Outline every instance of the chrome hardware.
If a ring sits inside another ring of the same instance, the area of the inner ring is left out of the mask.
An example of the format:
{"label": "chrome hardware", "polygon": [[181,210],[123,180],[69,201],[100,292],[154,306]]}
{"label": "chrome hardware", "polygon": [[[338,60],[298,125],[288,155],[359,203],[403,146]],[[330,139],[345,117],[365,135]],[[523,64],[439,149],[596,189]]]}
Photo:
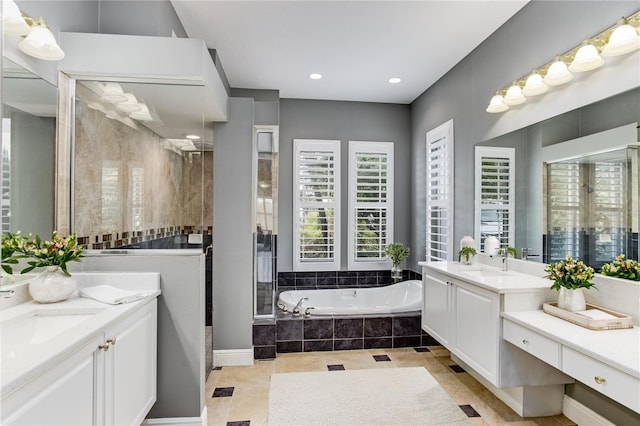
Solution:
{"label": "chrome hardware", "polygon": [[599,376],[595,376],[594,379],[597,384],[603,384],[606,380],[603,378]]}
{"label": "chrome hardware", "polygon": [[310,311],[311,309],[315,309],[315,307],[307,307],[305,311],[304,316],[305,318],[309,318],[311,315]]}
{"label": "chrome hardware", "polygon": [[278,302],[277,305],[280,310],[284,313],[288,313],[288,310],[285,304],[281,302]]}
{"label": "chrome hardware", "polygon": [[12,289],[8,289],[6,290],[0,290],[0,295],[4,298],[9,298],[13,296],[15,292],[16,291]]}
{"label": "chrome hardware", "polygon": [[308,297],[304,297],[302,298],[301,298],[293,309],[292,311],[292,315],[295,316],[299,316],[300,314],[300,309],[302,306],[303,301],[308,301]]}

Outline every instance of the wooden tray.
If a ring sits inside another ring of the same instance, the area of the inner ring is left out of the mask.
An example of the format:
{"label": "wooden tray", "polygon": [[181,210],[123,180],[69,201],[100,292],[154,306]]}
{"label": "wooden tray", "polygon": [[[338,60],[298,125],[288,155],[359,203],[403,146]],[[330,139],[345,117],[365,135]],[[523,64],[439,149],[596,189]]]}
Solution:
{"label": "wooden tray", "polygon": [[578,325],[593,330],[609,330],[616,329],[633,328],[633,319],[628,315],[623,314],[604,308],[586,303],[586,310],[591,310],[595,309],[613,316],[616,318],[595,319],[576,313],[562,309],[557,307],[557,302],[549,302],[543,304],[543,311],[549,314]]}

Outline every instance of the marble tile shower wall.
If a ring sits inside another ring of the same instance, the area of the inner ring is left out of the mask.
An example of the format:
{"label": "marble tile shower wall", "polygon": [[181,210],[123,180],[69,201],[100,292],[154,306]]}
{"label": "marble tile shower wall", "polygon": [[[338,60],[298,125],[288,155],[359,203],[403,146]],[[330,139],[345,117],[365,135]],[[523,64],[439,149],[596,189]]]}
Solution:
{"label": "marble tile shower wall", "polygon": [[203,194],[213,194],[212,152],[179,154],[163,147],[164,140],[148,129],[133,122],[126,124],[120,121],[107,118],[104,113],[88,107],[85,101],[88,89],[79,84],[77,88],[78,101],[76,108],[74,156],[74,229],[81,243],[91,249],[103,249],[116,248],[182,234],[196,233],[209,234],[211,228],[201,225],[212,223],[212,206],[210,200],[203,203]]}

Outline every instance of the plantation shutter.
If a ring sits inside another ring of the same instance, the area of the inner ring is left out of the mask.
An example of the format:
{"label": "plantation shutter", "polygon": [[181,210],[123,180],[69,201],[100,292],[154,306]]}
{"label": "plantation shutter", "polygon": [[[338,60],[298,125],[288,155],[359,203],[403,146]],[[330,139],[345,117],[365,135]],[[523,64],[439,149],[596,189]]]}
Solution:
{"label": "plantation shutter", "polygon": [[311,270],[340,270],[340,264],[339,223],[340,211],[340,140],[311,140],[295,139],[294,144],[294,192],[293,196],[294,206],[294,269],[298,271]]}
{"label": "plantation shutter", "polygon": [[484,252],[484,240],[489,236],[497,237],[501,248],[515,245],[514,205],[515,199],[515,148],[501,148],[478,146],[475,153],[476,161],[475,197],[476,201],[475,218],[475,238],[479,245],[480,250]]}
{"label": "plantation shutter", "polygon": [[549,264],[563,259],[569,254],[576,258],[583,258],[580,241],[581,205],[581,167],[579,161],[547,164],[548,190],[548,219],[549,225],[548,260]]}
{"label": "plantation shutter", "polygon": [[453,236],[453,172],[453,119],[427,133],[426,138],[426,261],[449,260],[453,258],[453,244],[451,240]]}
{"label": "plantation shutter", "polygon": [[389,267],[385,252],[385,246],[393,241],[393,143],[381,142],[350,141],[349,148],[349,252],[348,261],[350,270],[377,269],[384,269]]}

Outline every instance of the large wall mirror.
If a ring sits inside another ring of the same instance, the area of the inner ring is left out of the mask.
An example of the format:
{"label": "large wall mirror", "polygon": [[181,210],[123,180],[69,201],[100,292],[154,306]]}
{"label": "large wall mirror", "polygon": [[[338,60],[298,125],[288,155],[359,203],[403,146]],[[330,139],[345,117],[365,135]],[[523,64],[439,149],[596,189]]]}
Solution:
{"label": "large wall mirror", "polygon": [[[623,251],[627,258],[637,259],[640,255],[638,246],[639,218],[637,145],[639,140],[636,127],[640,120],[640,87],[478,144],[478,146],[515,147],[515,235],[516,248],[527,248],[531,259],[550,263],[567,254],[583,259],[596,268],[614,259],[614,252]],[[587,137],[594,137],[590,145],[574,143],[571,158],[563,162],[545,161],[543,153],[551,147],[577,142]],[[596,134],[607,138],[611,129],[630,128],[619,141],[607,141],[598,146]],[[558,193],[556,179],[565,179],[560,185],[562,194]],[[612,151],[611,146],[621,148]]]}
{"label": "large wall mirror", "polygon": [[77,80],[75,91],[75,119],[72,152],[72,176],[71,229],[88,248],[98,250],[121,249],[202,249],[210,244],[212,224],[213,163],[212,154],[212,124],[205,111],[205,86],[92,80]]}
{"label": "large wall mirror", "polygon": [[54,226],[54,175],[56,132],[57,88],[43,79],[6,58],[3,58],[2,85],[2,231],[38,234],[42,236],[50,236]]}

